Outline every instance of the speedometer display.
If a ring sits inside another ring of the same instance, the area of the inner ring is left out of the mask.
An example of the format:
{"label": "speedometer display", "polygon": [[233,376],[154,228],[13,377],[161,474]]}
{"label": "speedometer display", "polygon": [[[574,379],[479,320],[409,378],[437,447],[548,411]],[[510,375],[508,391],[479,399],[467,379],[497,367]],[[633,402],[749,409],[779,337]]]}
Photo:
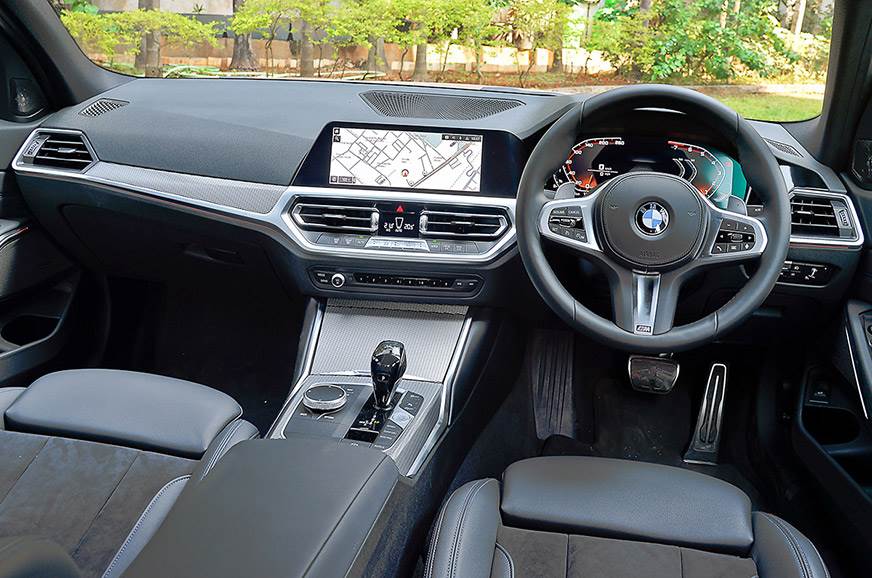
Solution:
{"label": "speedometer display", "polygon": [[[734,160],[722,153],[684,142],[644,137],[598,137],[583,140],[573,147],[559,174],[554,176],[557,183],[565,181],[573,182],[579,192],[590,191],[617,175],[635,171],[656,171],[675,175],[688,181],[703,195],[719,206],[725,206],[733,190]],[[738,196],[744,197],[744,190]]]}

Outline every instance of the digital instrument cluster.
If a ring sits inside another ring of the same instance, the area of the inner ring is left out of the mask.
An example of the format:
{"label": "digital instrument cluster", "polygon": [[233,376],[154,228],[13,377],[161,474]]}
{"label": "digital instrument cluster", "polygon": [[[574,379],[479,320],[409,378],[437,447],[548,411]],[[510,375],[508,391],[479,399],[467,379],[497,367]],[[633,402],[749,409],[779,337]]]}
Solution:
{"label": "digital instrument cluster", "polygon": [[731,195],[744,201],[747,191],[747,183],[739,165],[734,159],[720,151],[680,141],[647,137],[614,136],[589,138],[577,143],[572,149],[562,167],[553,175],[551,186],[555,188],[566,182],[574,183],[578,195],[583,196],[614,177],[628,172],[639,171],[653,171],[671,174],[687,180],[704,196],[721,208],[726,208]]}

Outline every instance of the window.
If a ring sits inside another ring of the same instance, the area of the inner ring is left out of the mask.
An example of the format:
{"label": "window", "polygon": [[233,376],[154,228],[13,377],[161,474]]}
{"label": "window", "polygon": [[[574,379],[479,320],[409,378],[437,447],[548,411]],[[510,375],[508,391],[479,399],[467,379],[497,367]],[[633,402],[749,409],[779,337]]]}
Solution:
{"label": "window", "polygon": [[644,81],[688,85],[720,99],[747,117],[775,121],[803,120],[820,114],[829,50],[834,0],[199,0],[49,0],[83,51],[98,64],[125,74],[171,78],[240,76],[256,78],[306,77],[403,82],[419,81],[491,85],[575,92],[599,90],[603,87]]}

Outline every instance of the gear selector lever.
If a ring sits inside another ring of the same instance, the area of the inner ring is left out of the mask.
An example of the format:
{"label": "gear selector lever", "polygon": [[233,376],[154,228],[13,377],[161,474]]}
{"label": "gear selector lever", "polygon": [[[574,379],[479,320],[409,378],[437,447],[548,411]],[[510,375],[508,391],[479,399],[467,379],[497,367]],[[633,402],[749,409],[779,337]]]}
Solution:
{"label": "gear selector lever", "polygon": [[374,392],[374,405],[376,409],[385,410],[391,409],[392,399],[398,383],[405,371],[407,364],[404,345],[397,341],[386,340],[379,343],[372,355],[371,364],[371,373]]}

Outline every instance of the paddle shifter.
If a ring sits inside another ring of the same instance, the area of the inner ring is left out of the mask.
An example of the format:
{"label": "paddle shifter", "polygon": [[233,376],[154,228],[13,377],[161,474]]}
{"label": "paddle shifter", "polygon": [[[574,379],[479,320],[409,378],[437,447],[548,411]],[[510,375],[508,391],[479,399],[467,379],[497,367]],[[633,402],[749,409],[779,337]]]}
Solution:
{"label": "paddle shifter", "polygon": [[386,340],[379,343],[372,355],[371,364],[371,373],[374,392],[374,408],[381,410],[388,410],[392,407],[391,403],[398,383],[405,371],[407,365],[404,345],[397,341]]}

